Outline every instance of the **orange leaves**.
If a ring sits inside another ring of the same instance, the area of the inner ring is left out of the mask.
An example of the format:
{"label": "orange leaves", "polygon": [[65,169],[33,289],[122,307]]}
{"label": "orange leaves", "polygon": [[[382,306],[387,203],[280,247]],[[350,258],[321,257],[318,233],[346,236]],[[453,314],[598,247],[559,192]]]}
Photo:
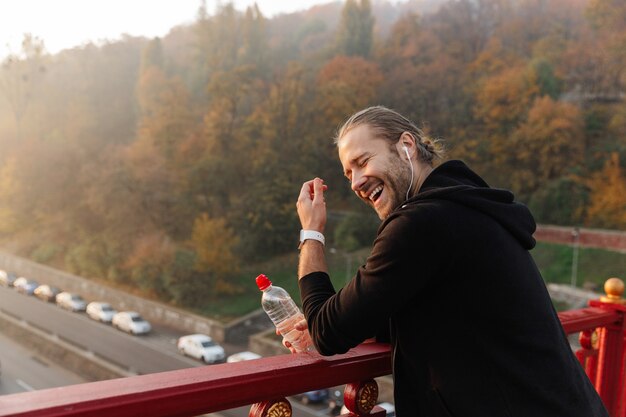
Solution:
{"label": "orange leaves", "polygon": [[378,88],[382,81],[383,76],[376,63],[357,57],[337,56],[326,64],[320,71],[318,76],[320,104],[322,112],[326,117],[329,126],[336,126],[348,115],[374,102]]}
{"label": "orange leaves", "polygon": [[585,181],[591,192],[590,199],[590,204],[587,209],[586,220],[587,225],[591,226],[609,228],[626,228],[626,175],[620,165],[619,157],[617,153],[612,153],[610,159],[606,161],[602,170],[593,174],[587,181]]}
{"label": "orange leaves", "polygon": [[533,192],[542,184],[549,180],[555,179],[568,173],[568,170],[582,163],[584,150],[583,122],[580,109],[572,104],[557,102],[546,96],[535,100],[528,113],[528,117],[512,134],[509,146],[514,164],[512,172],[512,180],[515,188],[524,192]]}
{"label": "orange leaves", "polygon": [[486,79],[482,83],[482,89],[477,93],[475,111],[477,116],[483,120],[491,131],[509,132],[514,128],[518,121],[523,118],[533,99],[539,92],[539,88],[525,67],[513,67]]}
{"label": "orange leaves", "polygon": [[210,218],[205,212],[195,219],[190,244],[196,254],[195,270],[202,273],[208,273],[215,279],[214,286],[215,293],[228,294],[233,294],[239,292],[238,288],[228,282],[227,278],[235,274],[239,271],[239,260],[235,252],[238,243],[238,239],[233,230],[229,227],[224,219],[218,218]]}
{"label": "orange leaves", "polygon": [[189,102],[189,94],[181,80],[167,77],[162,70],[156,67],[150,67],[141,74],[138,81],[137,94],[141,115],[139,122],[139,132],[140,138],[151,142],[169,159],[173,159],[178,145],[187,138],[193,120]]}

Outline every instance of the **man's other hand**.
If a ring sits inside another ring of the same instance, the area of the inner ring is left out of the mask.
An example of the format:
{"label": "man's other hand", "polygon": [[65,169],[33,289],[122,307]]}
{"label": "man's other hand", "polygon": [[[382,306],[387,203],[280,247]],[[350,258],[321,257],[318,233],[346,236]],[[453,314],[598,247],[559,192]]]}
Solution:
{"label": "man's other hand", "polygon": [[321,178],[316,178],[306,182],[303,185],[296,205],[299,218],[303,229],[308,230],[314,230],[323,233],[326,222],[326,209],[324,197],[324,191],[328,189]]}

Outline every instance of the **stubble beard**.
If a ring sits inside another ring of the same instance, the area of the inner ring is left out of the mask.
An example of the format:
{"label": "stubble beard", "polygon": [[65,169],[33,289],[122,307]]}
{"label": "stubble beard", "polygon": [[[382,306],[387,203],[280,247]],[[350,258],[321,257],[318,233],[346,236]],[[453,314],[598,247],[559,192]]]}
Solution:
{"label": "stubble beard", "polygon": [[[392,212],[406,200],[407,191],[410,185],[411,177],[410,168],[407,164],[402,162],[399,157],[396,161],[390,162],[390,169],[386,172],[384,182],[384,191],[386,194],[386,201],[384,205],[378,209],[376,209],[371,201],[370,203],[378,215],[381,221],[386,219]],[[409,198],[411,197],[411,193],[409,193]]]}

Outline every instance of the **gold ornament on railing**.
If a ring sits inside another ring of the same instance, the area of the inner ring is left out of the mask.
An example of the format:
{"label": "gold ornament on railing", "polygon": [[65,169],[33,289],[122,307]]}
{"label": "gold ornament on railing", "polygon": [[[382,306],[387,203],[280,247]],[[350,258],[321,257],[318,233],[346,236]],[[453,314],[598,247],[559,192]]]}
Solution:
{"label": "gold ornament on railing", "polygon": [[345,404],[349,411],[358,415],[363,415],[367,414],[372,410],[376,403],[378,398],[378,386],[375,380],[362,381],[364,382],[347,384],[345,390]]}
{"label": "gold ornament on railing", "polygon": [[292,417],[292,409],[289,401],[284,398],[283,399],[271,401],[265,401],[254,404],[252,406],[249,413],[249,417]]}
{"label": "gold ornament on railing", "polygon": [[582,348],[589,350],[598,350],[599,338],[597,328],[592,330],[585,330],[580,332],[579,337],[579,342]]}
{"label": "gold ornament on railing", "polygon": [[626,300],[622,298],[624,291],[624,282],[618,278],[614,277],[607,280],[604,285],[604,290],[607,296],[602,296],[600,299],[602,302],[626,305]]}
{"label": "gold ornament on railing", "polygon": [[292,411],[289,403],[283,402],[278,402],[271,406],[268,410],[266,416],[269,417],[291,417]]}

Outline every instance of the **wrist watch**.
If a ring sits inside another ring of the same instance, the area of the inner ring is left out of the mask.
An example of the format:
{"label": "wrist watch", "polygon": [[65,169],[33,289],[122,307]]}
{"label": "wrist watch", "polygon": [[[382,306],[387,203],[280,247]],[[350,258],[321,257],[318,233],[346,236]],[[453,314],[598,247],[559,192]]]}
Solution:
{"label": "wrist watch", "polygon": [[325,243],[325,239],[323,234],[317,231],[313,230],[306,230],[302,229],[300,232],[300,242],[298,248],[299,249],[301,249],[305,241],[310,239],[319,241],[320,242],[321,242],[323,246]]}

